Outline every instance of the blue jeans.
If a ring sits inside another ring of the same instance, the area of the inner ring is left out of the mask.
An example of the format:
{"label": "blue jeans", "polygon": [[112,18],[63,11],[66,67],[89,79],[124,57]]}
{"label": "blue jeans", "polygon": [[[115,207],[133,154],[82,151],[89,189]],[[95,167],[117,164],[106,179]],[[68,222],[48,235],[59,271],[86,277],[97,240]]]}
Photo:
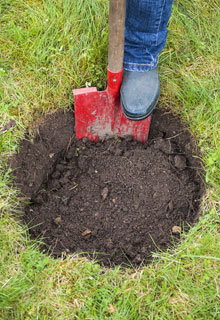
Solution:
{"label": "blue jeans", "polygon": [[131,71],[145,71],[154,69],[157,65],[158,61],[158,55],[165,45],[167,36],[167,24],[171,13],[171,9],[173,0],[127,0],[126,10],[125,33],[124,65],[124,69]]}

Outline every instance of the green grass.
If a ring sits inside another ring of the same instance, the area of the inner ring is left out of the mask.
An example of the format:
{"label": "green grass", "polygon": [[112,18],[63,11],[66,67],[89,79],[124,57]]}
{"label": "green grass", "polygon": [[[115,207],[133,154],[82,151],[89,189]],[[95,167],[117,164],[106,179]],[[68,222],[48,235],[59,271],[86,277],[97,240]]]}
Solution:
{"label": "green grass", "polygon": [[[206,172],[206,193],[203,200],[200,221],[188,234],[182,235],[182,243],[175,249],[155,254],[153,264],[134,270],[123,270],[118,267],[111,270],[105,269],[96,264],[76,256],[55,260],[40,252],[37,243],[30,240],[26,229],[19,224],[10,214],[21,212],[24,200],[17,198],[19,192],[11,186],[10,170],[7,164],[8,156],[19,148],[19,142],[27,130],[33,136],[34,130],[47,114],[60,109],[68,110],[73,102],[71,91],[74,88],[92,85],[103,87],[106,82],[108,23],[108,0],[42,0],[0,0],[0,170],[0,319],[41,319],[115,319],[149,319],[156,320],[185,319],[189,320],[220,319],[220,220],[219,216],[220,206],[220,47],[219,23],[220,19],[220,5],[218,0],[175,1],[172,16],[170,20],[168,42],[160,57],[160,68],[162,92],[160,107],[171,107],[174,113],[179,114],[194,136],[200,148]],[[12,120],[13,126],[7,126]]]}

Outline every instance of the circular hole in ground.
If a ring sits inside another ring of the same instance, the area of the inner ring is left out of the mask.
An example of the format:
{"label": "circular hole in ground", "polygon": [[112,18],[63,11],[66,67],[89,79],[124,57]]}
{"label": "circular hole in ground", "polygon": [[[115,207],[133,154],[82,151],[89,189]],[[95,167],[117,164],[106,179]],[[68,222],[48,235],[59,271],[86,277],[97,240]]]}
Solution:
{"label": "circular hole in ground", "polygon": [[178,240],[182,231],[186,231],[196,222],[202,194],[204,189],[201,177],[202,173],[201,163],[196,155],[196,146],[188,130],[183,126],[179,120],[170,113],[158,109],[153,116],[149,139],[144,145],[128,138],[122,139],[117,137],[104,142],[92,143],[88,141],[77,141],[73,133],[74,122],[72,113],[63,114],[59,112],[50,116],[38,130],[33,144],[27,139],[22,142],[20,152],[11,159],[11,166],[14,170],[15,180],[21,190],[30,200],[30,204],[25,207],[25,214],[23,218],[30,228],[30,233],[33,238],[42,237],[45,244],[43,249],[48,248],[49,252],[56,256],[78,252],[97,259],[101,263],[107,266],[117,265],[134,266],[149,262],[152,258],[152,252],[165,249]]}

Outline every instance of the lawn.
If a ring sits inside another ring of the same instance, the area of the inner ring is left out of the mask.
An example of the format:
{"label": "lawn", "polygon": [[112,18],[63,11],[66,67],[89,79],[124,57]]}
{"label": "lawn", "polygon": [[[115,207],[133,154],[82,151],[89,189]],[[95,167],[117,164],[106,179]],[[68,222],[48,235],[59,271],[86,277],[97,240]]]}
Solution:
{"label": "lawn", "polygon": [[186,234],[182,234],[182,241],[176,248],[154,254],[154,261],[149,265],[134,269],[106,269],[95,263],[73,255],[65,259],[55,259],[40,252],[38,242],[30,240],[27,228],[19,224],[13,215],[22,213],[22,207],[26,200],[18,197],[18,191],[12,185],[8,163],[8,159],[19,147],[19,142],[28,132],[31,140],[38,125],[43,122],[46,115],[59,110],[70,110],[73,104],[72,89],[92,85],[102,88],[106,82],[107,45],[108,37],[108,0],[92,0],[0,0],[0,166],[0,319],[83,319],[122,319],[154,319],[188,319],[220,319],[220,237],[219,230],[220,216],[220,34],[219,30],[220,12],[220,0],[186,0],[174,1],[172,16],[169,23],[169,34],[167,44],[160,56],[161,91],[160,108],[171,108],[174,114],[178,114],[194,136],[200,149],[205,171],[206,192],[203,198],[199,222]]}

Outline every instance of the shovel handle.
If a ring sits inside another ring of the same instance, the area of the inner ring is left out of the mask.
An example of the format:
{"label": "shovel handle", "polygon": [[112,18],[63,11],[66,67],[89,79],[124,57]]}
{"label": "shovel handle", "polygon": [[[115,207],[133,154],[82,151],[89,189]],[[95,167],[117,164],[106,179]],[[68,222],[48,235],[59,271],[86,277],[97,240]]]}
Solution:
{"label": "shovel handle", "polygon": [[124,38],[125,20],[125,16],[126,0],[110,0],[109,13],[109,36],[108,59],[108,69],[112,72],[119,72],[122,70],[124,53]]}

